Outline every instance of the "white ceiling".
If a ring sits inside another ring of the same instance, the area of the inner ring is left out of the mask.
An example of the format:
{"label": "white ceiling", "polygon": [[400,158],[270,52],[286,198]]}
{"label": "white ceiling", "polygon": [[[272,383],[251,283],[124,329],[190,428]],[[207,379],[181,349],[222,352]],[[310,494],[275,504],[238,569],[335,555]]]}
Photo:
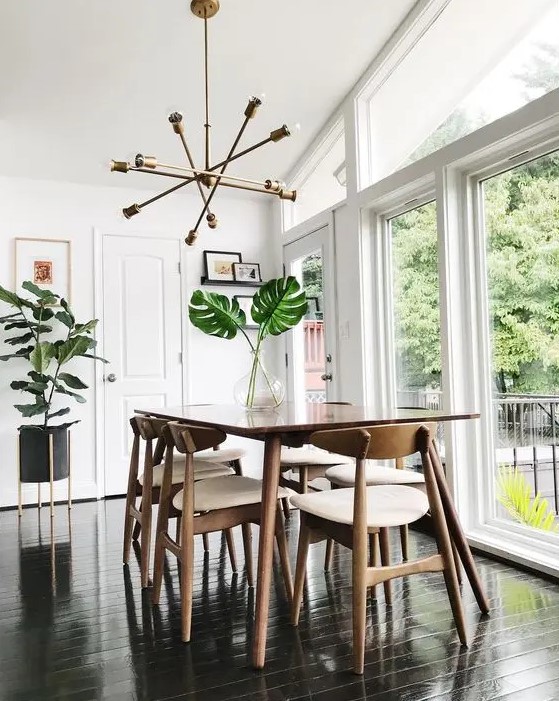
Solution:
{"label": "white ceiling", "polygon": [[[185,162],[181,148],[166,118],[170,108],[184,111],[187,134],[197,160],[202,157],[203,91],[202,73],[203,23],[189,12],[189,0],[1,0],[0,5],[0,174],[111,185],[121,183],[152,188],[159,185],[152,176],[109,174],[106,165],[111,158],[126,158],[139,151],[177,164]],[[242,143],[246,147],[282,124],[301,123],[299,136],[269,145],[230,168],[230,174],[259,178],[283,176],[292,166],[357,79],[410,10],[416,0],[357,0],[351,4],[336,0],[221,0],[221,11],[210,23],[210,90],[213,151],[217,161],[225,155],[239,127],[249,94],[266,93],[265,103],[251,124]]]}

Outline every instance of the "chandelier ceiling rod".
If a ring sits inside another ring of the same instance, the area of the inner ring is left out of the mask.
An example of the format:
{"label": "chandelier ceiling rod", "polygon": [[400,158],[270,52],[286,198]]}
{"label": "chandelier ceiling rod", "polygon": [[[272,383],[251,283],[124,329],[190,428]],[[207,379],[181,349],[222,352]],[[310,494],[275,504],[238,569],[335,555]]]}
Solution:
{"label": "chandelier ceiling rod", "polygon": [[[123,161],[111,161],[111,171],[126,173],[130,171],[153,174],[183,181],[141,203],[136,203],[121,210],[127,219],[138,214],[147,206],[177,191],[190,183],[195,182],[203,203],[203,208],[194,226],[189,232],[184,242],[192,246],[198,235],[198,230],[204,216],[210,229],[215,229],[218,225],[217,217],[210,209],[210,205],[219,185],[260,193],[276,195],[281,199],[295,201],[296,191],[287,190],[282,182],[273,179],[258,180],[225,175],[225,171],[232,162],[271,142],[277,142],[290,135],[290,131],[286,125],[272,131],[268,137],[238,152],[237,148],[250,120],[255,117],[258,107],[262,104],[259,98],[251,97],[245,110],[243,122],[225,160],[211,166],[211,131],[209,101],[209,46],[207,21],[218,12],[220,5],[219,0],[191,0],[191,12],[204,20],[204,72],[205,114],[204,135],[205,165],[203,169],[196,167],[185,134],[183,115],[177,111],[169,115],[169,121],[175,133],[179,136],[189,167],[157,162],[157,157],[138,154],[133,164]],[[170,172],[161,168],[180,171],[189,175]]]}

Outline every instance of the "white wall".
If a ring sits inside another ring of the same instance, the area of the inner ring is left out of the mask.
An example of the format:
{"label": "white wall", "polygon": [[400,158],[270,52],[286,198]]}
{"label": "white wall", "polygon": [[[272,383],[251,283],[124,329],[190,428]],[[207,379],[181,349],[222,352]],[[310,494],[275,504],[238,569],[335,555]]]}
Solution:
{"label": "white wall", "polygon": [[[0,177],[0,200],[2,204],[0,223],[0,284],[10,289],[14,288],[14,237],[63,238],[72,241],[72,305],[77,316],[83,320],[94,317],[94,228],[102,234],[149,235],[183,238],[200,209],[199,197],[192,195],[175,195],[148,208],[134,219],[126,221],[119,212],[123,207],[150,197],[144,192],[118,187],[93,187],[68,183]],[[215,232],[203,229],[196,246],[187,250],[187,265],[183,273],[186,290],[185,307],[193,289],[198,288],[203,270],[203,249],[240,251],[247,262],[260,262],[263,278],[271,277],[278,272],[273,246],[269,242],[270,210],[268,202],[240,197],[228,198],[220,196],[215,198],[215,210],[221,225]],[[188,333],[184,355],[188,373],[188,401],[232,403],[232,385],[245,371],[249,355],[241,338],[231,341],[210,338],[192,328]],[[95,425],[96,400],[102,405],[102,388],[95,388],[93,365],[81,359],[75,370],[90,386],[87,405],[77,405],[70,416],[82,420],[73,429],[73,491],[75,499],[96,497],[99,477],[96,464]],[[9,389],[9,382],[27,371],[13,361],[0,365],[0,507],[17,504],[16,429],[23,419],[12,405],[21,401],[21,395]],[[247,440],[251,453],[247,462],[248,473],[257,473],[260,465],[261,446]],[[24,492],[24,500],[34,502],[37,490],[29,485]],[[65,482],[57,485],[57,494],[63,499]],[[233,294],[236,288],[213,288]]]}

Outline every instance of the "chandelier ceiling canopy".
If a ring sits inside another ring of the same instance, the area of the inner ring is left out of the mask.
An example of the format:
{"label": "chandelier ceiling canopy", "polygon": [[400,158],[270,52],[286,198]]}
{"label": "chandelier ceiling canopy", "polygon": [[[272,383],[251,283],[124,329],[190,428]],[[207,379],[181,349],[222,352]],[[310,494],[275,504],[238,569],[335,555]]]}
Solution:
{"label": "chandelier ceiling canopy", "polygon": [[173,193],[194,182],[201,196],[203,206],[200,215],[185,239],[186,245],[193,245],[198,237],[198,231],[204,217],[210,229],[218,228],[218,220],[210,205],[219,186],[234,188],[271,195],[294,202],[297,194],[295,190],[288,190],[282,182],[272,179],[258,180],[236,177],[224,174],[229,164],[247,154],[271,142],[277,142],[290,135],[290,131],[286,125],[272,131],[267,138],[239,151],[238,147],[249,121],[254,118],[262,101],[257,97],[251,97],[248,102],[240,128],[226,157],[218,163],[211,163],[211,128],[209,112],[208,30],[208,20],[218,12],[220,5],[219,0],[192,0],[190,5],[192,13],[204,21],[205,143],[205,160],[203,168],[196,167],[186,138],[183,116],[180,112],[172,112],[168,118],[173,130],[179,137],[186,157],[187,165],[182,166],[159,162],[155,156],[136,155],[133,163],[125,161],[111,161],[111,171],[126,173],[132,171],[166,177],[181,181],[172,187],[141,203],[135,203],[122,209],[124,216],[128,219],[138,214],[147,206]]}

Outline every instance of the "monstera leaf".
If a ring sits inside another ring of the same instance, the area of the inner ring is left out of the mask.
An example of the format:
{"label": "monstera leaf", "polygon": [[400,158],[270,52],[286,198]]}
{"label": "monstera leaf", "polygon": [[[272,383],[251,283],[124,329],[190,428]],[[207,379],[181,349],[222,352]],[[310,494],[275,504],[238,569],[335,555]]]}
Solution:
{"label": "monstera leaf", "polygon": [[236,336],[238,331],[246,325],[246,315],[241,309],[236,299],[230,299],[224,295],[196,290],[192,295],[189,306],[189,316],[191,323],[206,334],[232,340]]}
{"label": "monstera leaf", "polygon": [[267,335],[279,335],[295,326],[301,321],[307,310],[307,302],[306,297],[295,277],[289,277],[273,279],[264,284],[254,296],[252,308],[252,316],[254,320],[260,327],[259,336],[262,341]]}

